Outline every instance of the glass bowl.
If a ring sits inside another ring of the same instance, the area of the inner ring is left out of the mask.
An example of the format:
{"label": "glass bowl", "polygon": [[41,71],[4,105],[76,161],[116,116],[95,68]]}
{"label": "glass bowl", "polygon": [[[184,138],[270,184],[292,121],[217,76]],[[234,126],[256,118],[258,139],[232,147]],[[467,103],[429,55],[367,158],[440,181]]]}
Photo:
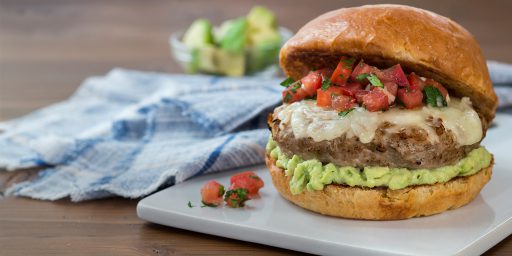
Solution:
{"label": "glass bowl", "polygon": [[[267,46],[261,46],[258,50],[259,56],[272,56],[265,59],[259,58],[258,60],[258,55],[252,54],[255,52],[253,48],[249,47],[244,50],[245,57],[244,60],[245,67],[242,75],[247,76],[260,76],[269,77],[276,76],[279,72],[278,58],[280,49],[287,40],[292,37],[293,33],[288,29],[283,27],[279,27],[278,30],[281,36],[281,43]],[[172,34],[169,38],[169,42],[173,59],[181,66],[186,73],[197,73],[217,75],[227,75],[213,70],[208,70],[194,65],[194,50],[185,46],[181,39],[183,37],[184,31],[179,31]]]}

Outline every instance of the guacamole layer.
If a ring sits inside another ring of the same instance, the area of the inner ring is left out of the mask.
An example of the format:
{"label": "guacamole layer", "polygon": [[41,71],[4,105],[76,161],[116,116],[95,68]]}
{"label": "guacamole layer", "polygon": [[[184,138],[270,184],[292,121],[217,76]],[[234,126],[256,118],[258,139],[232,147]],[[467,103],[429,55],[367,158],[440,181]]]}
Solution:
{"label": "guacamole layer", "polygon": [[276,161],[276,166],[285,170],[285,176],[291,176],[290,185],[291,194],[301,194],[306,188],[308,191],[323,190],[325,185],[334,184],[339,184],[353,186],[359,186],[371,188],[380,186],[387,187],[393,190],[401,189],[408,186],[430,184],[445,182],[459,176],[469,176],[490,165],[492,160],[492,156],[484,147],[480,147],[473,150],[456,164],[432,169],[418,169],[412,170],[405,168],[393,168],[376,166],[368,167],[361,169],[350,166],[337,166],[331,163],[325,164],[315,159],[311,160],[305,160],[296,154],[290,157],[283,154],[275,141],[270,136],[266,149],[267,153]]}

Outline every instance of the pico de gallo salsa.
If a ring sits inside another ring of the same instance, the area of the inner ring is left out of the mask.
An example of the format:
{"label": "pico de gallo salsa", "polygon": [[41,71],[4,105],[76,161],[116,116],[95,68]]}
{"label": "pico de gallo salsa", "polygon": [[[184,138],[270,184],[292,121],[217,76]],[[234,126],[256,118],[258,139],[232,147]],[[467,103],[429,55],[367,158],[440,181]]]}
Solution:
{"label": "pico de gallo salsa", "polygon": [[280,84],[286,88],[282,93],[283,103],[291,103],[307,99],[316,99],[317,106],[325,108],[333,109],[339,112],[340,116],[344,116],[356,107],[363,107],[371,112],[388,110],[392,106],[403,106],[408,109],[421,107],[425,104],[434,107],[445,107],[449,98],[447,90],[439,83],[432,79],[426,79],[417,75],[413,72],[406,75],[399,63],[386,69],[380,69],[365,63],[363,59],[358,61],[354,58],[343,56],[334,70],[324,69],[312,71],[299,80],[295,81],[291,78],[286,79]]}
{"label": "pico de gallo salsa", "polygon": [[[200,191],[202,200],[203,206],[214,207],[220,206],[224,201],[228,207],[236,208],[243,207],[246,201],[257,197],[260,189],[264,186],[263,180],[252,171],[247,171],[245,172],[238,173],[230,177],[230,185],[229,190],[225,190],[224,186],[216,181],[212,180],[204,184]],[[192,208],[191,202],[187,205]]]}

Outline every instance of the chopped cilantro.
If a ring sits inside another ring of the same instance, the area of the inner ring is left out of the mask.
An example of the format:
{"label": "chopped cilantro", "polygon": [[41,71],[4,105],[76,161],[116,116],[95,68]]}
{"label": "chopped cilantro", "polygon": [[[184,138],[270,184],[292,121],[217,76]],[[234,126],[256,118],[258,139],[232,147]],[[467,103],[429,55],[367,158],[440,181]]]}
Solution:
{"label": "chopped cilantro", "polygon": [[338,114],[340,117],[344,117],[345,116],[354,110],[354,108],[350,108],[350,109],[343,111],[339,112]]}
{"label": "chopped cilantro", "polygon": [[295,82],[291,77],[288,77],[279,84],[284,87],[288,87],[289,86]]}
{"label": "chopped cilantro", "polygon": [[248,196],[248,190],[244,188],[238,188],[236,189],[228,190],[225,195],[224,200],[225,201],[227,202],[228,206],[236,208],[245,206],[245,202],[249,199]]}
{"label": "chopped cilantro", "polygon": [[446,107],[447,103],[441,92],[435,87],[429,84],[424,87],[425,97],[426,95],[426,101],[427,105],[434,107]]}
{"label": "chopped cilantro", "polygon": [[360,74],[356,76],[356,81],[357,79],[360,83],[361,82],[365,79],[368,78],[369,74],[365,73],[361,73],[363,74]]}
{"label": "chopped cilantro", "polygon": [[223,185],[220,185],[219,190],[219,196],[222,197],[224,195],[225,191],[225,189]]}
{"label": "chopped cilantro", "polygon": [[326,91],[332,84],[331,80],[328,78],[326,79],[322,82],[321,90],[322,89],[324,91]]}
{"label": "chopped cilantro", "polygon": [[187,204],[189,208],[192,208],[196,206],[192,205],[191,201],[188,201],[188,204]]}
{"label": "chopped cilantro", "polygon": [[288,92],[287,91],[284,99],[285,104],[286,103],[290,102],[291,98],[292,100],[292,95]]}
{"label": "chopped cilantro", "polygon": [[372,74],[367,77],[369,81],[372,85],[377,87],[384,88],[384,86],[380,80],[375,74]]}
{"label": "chopped cilantro", "polygon": [[301,88],[301,84],[296,82],[295,83],[290,86],[289,85],[290,90],[294,93],[296,93],[297,89]]}
{"label": "chopped cilantro", "polygon": [[352,68],[353,65],[355,61],[355,59],[351,58],[347,58],[349,59],[343,59],[342,62],[344,63],[343,67],[346,68]]}

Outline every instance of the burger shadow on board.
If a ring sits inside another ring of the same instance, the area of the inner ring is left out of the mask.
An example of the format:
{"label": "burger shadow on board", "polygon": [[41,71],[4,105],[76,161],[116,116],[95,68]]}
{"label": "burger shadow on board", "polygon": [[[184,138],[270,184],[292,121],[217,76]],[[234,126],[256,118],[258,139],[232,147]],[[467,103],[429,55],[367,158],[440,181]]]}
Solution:
{"label": "burger shadow on board", "polygon": [[[273,212],[268,224],[275,227],[281,227],[289,229],[291,225],[298,229],[312,227],[316,227],[315,230],[323,230],[330,229],[337,226],[344,229],[357,230],[361,230],[363,236],[370,229],[374,230],[378,229],[387,230],[392,229],[397,230],[410,230],[416,233],[446,230],[459,230],[463,229],[466,237],[470,237],[472,234],[477,235],[483,233],[480,231],[488,229],[495,218],[495,213],[489,205],[485,201],[481,195],[477,196],[472,202],[467,205],[457,209],[447,211],[443,213],[425,217],[419,217],[403,220],[395,220],[389,221],[345,219],[323,215],[307,210],[295,205],[278,195],[275,195],[273,202]],[[293,212],[296,214],[281,214],[284,212]],[[311,237],[315,237],[312,232]]]}

